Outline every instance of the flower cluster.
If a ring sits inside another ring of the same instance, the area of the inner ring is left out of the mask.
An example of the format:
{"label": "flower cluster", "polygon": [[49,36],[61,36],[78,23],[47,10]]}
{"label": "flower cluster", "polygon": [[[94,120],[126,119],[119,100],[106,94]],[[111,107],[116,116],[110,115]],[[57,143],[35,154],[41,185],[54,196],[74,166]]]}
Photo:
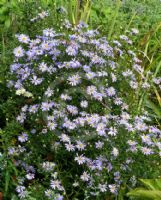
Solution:
{"label": "flower cluster", "polygon": [[[16,159],[16,166],[22,169],[23,176],[25,180],[17,186],[16,190],[22,200],[27,194],[27,192],[37,182],[43,186],[44,198],[58,200],[74,198],[78,187],[82,187],[80,190],[79,199],[84,199],[88,196],[105,195],[109,193],[117,195],[121,184],[137,174],[135,170],[136,165],[149,165],[150,162],[160,156],[161,144],[159,141],[161,135],[161,131],[153,125],[148,113],[144,111],[143,115],[132,113],[130,108],[135,105],[129,101],[131,94],[133,99],[138,95],[137,88],[144,89],[150,87],[144,75],[144,70],[141,65],[141,61],[132,49],[132,40],[127,36],[121,35],[119,40],[115,40],[110,43],[95,30],[88,30],[84,24],[79,24],[76,28],[68,30],[68,34],[58,33],[51,28],[43,30],[43,34],[36,36],[35,40],[24,34],[16,35],[21,45],[14,49],[14,62],[11,66],[11,72],[13,79],[9,82],[9,86],[14,88],[16,94],[24,100],[24,104],[21,108],[19,114],[16,118],[17,122],[23,127],[24,131],[20,133],[17,138],[17,146],[11,146],[8,150],[8,154]],[[133,28],[132,33],[138,33]],[[141,163],[143,158],[146,163]],[[161,81],[156,79],[155,82]]]}

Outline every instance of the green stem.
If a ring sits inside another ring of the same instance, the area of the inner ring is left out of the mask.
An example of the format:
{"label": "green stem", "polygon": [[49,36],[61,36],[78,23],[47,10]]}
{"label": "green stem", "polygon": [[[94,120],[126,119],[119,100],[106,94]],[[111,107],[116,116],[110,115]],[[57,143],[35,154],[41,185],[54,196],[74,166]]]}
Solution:
{"label": "green stem", "polygon": [[125,32],[128,30],[131,25],[131,24],[137,13],[138,12],[134,12],[134,14],[132,16],[130,21],[125,30]]}
{"label": "green stem", "polygon": [[118,15],[120,7],[121,7],[121,1],[119,0],[117,0],[116,5],[116,9],[114,15],[113,21],[111,27],[110,26],[110,31],[108,36],[108,40],[110,40],[114,29],[114,27],[116,23],[116,19]]}

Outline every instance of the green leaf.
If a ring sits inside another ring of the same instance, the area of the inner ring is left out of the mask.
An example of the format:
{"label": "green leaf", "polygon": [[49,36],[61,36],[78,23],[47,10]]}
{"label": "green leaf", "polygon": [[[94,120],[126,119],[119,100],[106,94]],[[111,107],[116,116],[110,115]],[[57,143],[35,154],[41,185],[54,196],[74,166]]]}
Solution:
{"label": "green leaf", "polygon": [[9,28],[11,24],[10,18],[7,18],[5,21],[5,28]]}
{"label": "green leaf", "polygon": [[8,188],[10,180],[10,175],[8,171],[7,170],[5,177],[5,193],[9,192],[8,191]]}
{"label": "green leaf", "polygon": [[7,15],[9,11],[7,6],[2,6],[4,7],[0,8],[0,14]]}
{"label": "green leaf", "polygon": [[6,2],[6,0],[1,0],[0,2],[0,6],[3,6]]}
{"label": "green leaf", "polygon": [[1,15],[0,13],[0,22],[1,22],[5,23],[4,22],[6,18],[6,16],[5,15]]}
{"label": "green leaf", "polygon": [[144,184],[146,188],[148,188],[152,190],[160,190],[161,192],[161,179],[140,179],[141,183],[143,183]]}
{"label": "green leaf", "polygon": [[159,106],[155,104],[150,100],[146,99],[146,106],[153,110],[153,112],[158,116],[156,117],[161,118],[161,110]]}
{"label": "green leaf", "polygon": [[11,200],[17,200],[19,199],[15,196],[17,195],[13,195],[11,198]]}
{"label": "green leaf", "polygon": [[127,196],[131,197],[135,197],[140,198],[146,200],[156,200],[154,199],[159,200],[161,199],[161,191],[157,190],[146,190],[143,188],[137,188],[139,189],[135,189],[128,193],[127,192]]}

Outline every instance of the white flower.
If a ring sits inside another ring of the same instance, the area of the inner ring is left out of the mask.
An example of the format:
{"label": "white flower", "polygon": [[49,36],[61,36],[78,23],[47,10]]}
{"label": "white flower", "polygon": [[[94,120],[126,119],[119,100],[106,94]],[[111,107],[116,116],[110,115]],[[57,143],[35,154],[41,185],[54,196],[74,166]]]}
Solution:
{"label": "white flower", "polygon": [[92,95],[97,91],[97,88],[94,86],[88,86],[87,89],[87,94]]}
{"label": "white flower", "polygon": [[33,94],[27,91],[26,90],[26,89],[22,87],[16,91],[16,95],[20,95],[19,96],[21,95],[27,97],[33,97]]}
{"label": "white flower", "polygon": [[51,198],[53,194],[53,191],[50,189],[49,189],[45,191],[45,196],[46,196],[50,198]]}
{"label": "white flower", "polygon": [[101,192],[106,192],[107,190],[107,185],[105,184],[99,184],[98,187]]}
{"label": "white flower", "polygon": [[114,147],[112,151],[112,153],[116,158],[119,154],[119,153],[118,149]]}
{"label": "white flower", "polygon": [[100,141],[99,141],[95,143],[95,145],[97,149],[101,149],[103,147],[104,143]]}
{"label": "white flower", "polygon": [[102,136],[106,135],[105,128],[106,130],[106,125],[103,123],[98,123],[96,130],[98,133],[98,135]]}
{"label": "white flower", "polygon": [[70,142],[69,144],[67,143],[66,142],[65,146],[67,150],[67,151],[71,152],[69,151],[74,151],[75,149],[74,144],[73,146]]}
{"label": "white flower", "polygon": [[141,147],[141,150],[144,155],[148,155],[153,154],[153,153],[152,149],[145,147]]}
{"label": "white flower", "polygon": [[79,165],[84,164],[86,161],[86,157],[82,155],[75,157],[75,161],[77,161]]}
{"label": "white flower", "polygon": [[62,134],[60,137],[61,141],[66,142],[70,142],[70,139],[66,134]]}
{"label": "white flower", "polygon": [[46,171],[50,172],[54,170],[55,164],[56,163],[45,161],[47,162],[43,162],[42,164],[42,168]]}
{"label": "white flower", "polygon": [[117,132],[116,128],[110,127],[108,134],[112,136],[116,136]]}
{"label": "white flower", "polygon": [[77,141],[77,145],[76,146],[78,150],[84,150],[86,146],[83,142],[79,141]]}
{"label": "white flower", "polygon": [[33,94],[30,92],[26,91],[24,94],[24,96],[30,98],[28,97],[33,97]]}
{"label": "white flower", "polygon": [[43,35],[49,37],[53,37],[55,33],[52,28],[51,29],[47,29],[43,30]]}
{"label": "white flower", "polygon": [[16,48],[15,48],[13,52],[16,57],[23,57],[24,55],[24,49],[20,46]]}
{"label": "white flower", "polygon": [[63,190],[63,186],[62,188],[61,183],[59,180],[51,180],[50,185],[52,189],[57,189],[61,191]]}
{"label": "white flower", "polygon": [[88,79],[93,79],[96,75],[97,74],[93,72],[90,72],[86,73],[87,80]]}
{"label": "white flower", "polygon": [[135,28],[133,28],[131,29],[133,34],[138,34],[139,32],[139,30]]}
{"label": "white flower", "polygon": [[81,105],[82,108],[87,108],[88,106],[88,101],[81,101],[80,105]]}
{"label": "white flower", "polygon": [[79,186],[79,183],[78,182],[74,182],[73,185],[75,187]]}
{"label": "white flower", "polygon": [[71,100],[72,98],[72,97],[66,94],[61,94],[60,99],[61,97],[61,99],[66,101],[67,100]]}
{"label": "white flower", "polygon": [[110,192],[112,193],[116,193],[117,192],[117,188],[115,184],[110,184],[112,185],[109,185]]}
{"label": "white flower", "polygon": [[152,144],[152,143],[151,139],[149,135],[143,135],[141,136],[142,142],[149,144],[149,145]]}
{"label": "white flower", "polygon": [[113,87],[109,87],[106,91],[108,96],[110,96],[110,97],[115,95],[116,93],[115,89]]}
{"label": "white flower", "polygon": [[27,179],[30,180],[34,179],[35,177],[35,175],[31,173],[28,173],[26,176]]}
{"label": "white flower", "polygon": [[67,108],[68,112],[69,112],[73,115],[77,115],[78,113],[78,108],[76,106],[68,105],[67,104]]}
{"label": "white flower", "polygon": [[29,43],[30,40],[28,36],[24,34],[20,34],[18,37],[18,40],[23,43],[27,43],[25,44]]}
{"label": "white flower", "polygon": [[42,19],[49,15],[47,11],[42,11],[42,12],[37,15]]}
{"label": "white flower", "polygon": [[45,95],[48,97],[51,97],[53,94],[53,90],[49,88],[48,88],[46,92],[45,91]]}
{"label": "white flower", "polygon": [[81,77],[77,74],[75,75],[74,75],[70,77],[67,79],[70,85],[75,86],[79,84],[80,82],[81,84]]}
{"label": "white flower", "polygon": [[41,71],[42,72],[46,72],[48,69],[47,64],[43,62],[39,65],[40,72]]}
{"label": "white flower", "polygon": [[83,173],[80,178],[84,181],[88,181],[90,178],[89,174],[87,172],[83,172]]}
{"label": "white flower", "polygon": [[55,129],[57,126],[57,124],[53,121],[49,122],[48,121],[48,126],[50,130],[55,130]]}
{"label": "white flower", "polygon": [[25,88],[21,88],[17,90],[16,93],[18,95],[20,95],[25,94],[26,90]]}

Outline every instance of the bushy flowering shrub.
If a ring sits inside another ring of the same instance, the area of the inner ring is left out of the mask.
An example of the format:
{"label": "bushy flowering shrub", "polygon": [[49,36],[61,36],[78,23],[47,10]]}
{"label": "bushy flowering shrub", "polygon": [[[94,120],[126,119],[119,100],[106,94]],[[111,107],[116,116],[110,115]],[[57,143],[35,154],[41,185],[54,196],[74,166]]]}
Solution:
{"label": "bushy flowering shrub", "polygon": [[157,165],[160,154],[161,144],[159,140],[161,132],[157,127],[153,126],[152,122],[147,112],[142,109],[143,114],[139,114],[136,106],[141,91],[149,88],[150,86],[144,75],[144,70],[141,66],[141,60],[137,58],[136,54],[133,50],[131,36],[136,33],[135,29],[129,32],[129,36],[121,35],[119,40],[112,41],[110,43],[95,30],[88,30],[85,24],[79,24],[76,28],[72,28],[70,24],[66,24],[67,30],[63,33],[57,33],[51,28],[43,30],[43,34],[37,36],[33,39],[24,34],[17,35],[20,45],[14,49],[14,62],[11,66],[11,75],[12,79],[8,83],[8,87],[12,88],[22,101],[22,107],[18,108],[19,113],[16,117],[17,122],[20,126],[17,130],[17,138],[13,145],[8,148],[8,154],[14,161],[16,168],[20,171],[16,179],[16,190],[17,194],[20,199],[29,199],[37,193],[44,199],[60,200],[65,199],[103,199],[107,196],[112,194],[117,195],[121,186],[126,183],[133,185],[136,176],[149,177],[148,170]]}

